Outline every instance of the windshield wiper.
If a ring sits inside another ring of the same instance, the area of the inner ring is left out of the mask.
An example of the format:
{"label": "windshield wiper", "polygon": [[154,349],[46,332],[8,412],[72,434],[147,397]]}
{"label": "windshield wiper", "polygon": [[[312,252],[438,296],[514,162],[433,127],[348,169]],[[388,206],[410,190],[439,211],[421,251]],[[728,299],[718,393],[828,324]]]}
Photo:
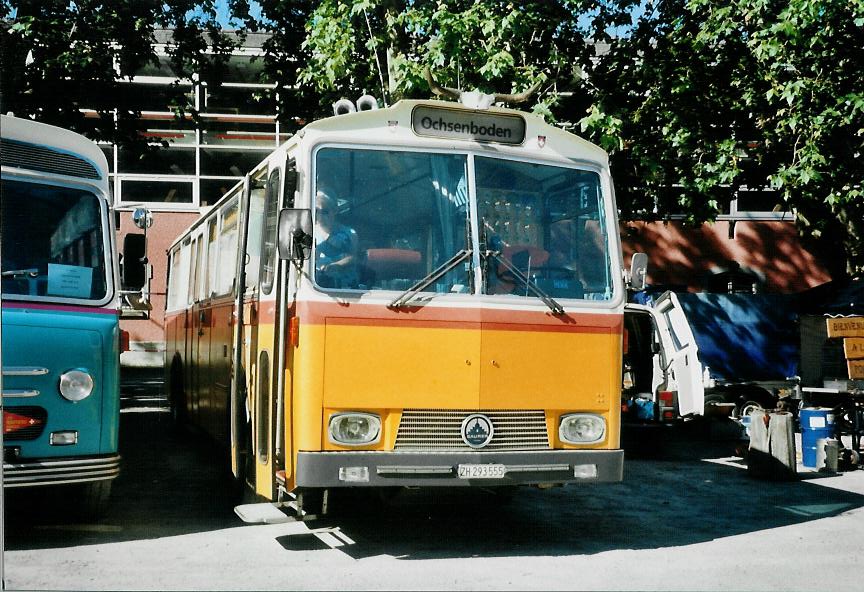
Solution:
{"label": "windshield wiper", "polygon": [[404,306],[414,298],[417,294],[471,256],[473,251],[470,249],[463,249],[458,252],[450,259],[431,272],[397,297],[387,306],[391,308],[399,308]]}
{"label": "windshield wiper", "polygon": [[488,248],[487,238],[485,228],[485,223],[481,219],[481,258],[484,262],[491,258],[500,263],[518,280],[524,284],[526,288],[547,305],[553,314],[560,315],[566,314],[564,308],[553,298],[544,291],[532,280],[508,260],[501,255],[501,251]]}
{"label": "windshield wiper", "polygon": [[39,274],[39,270],[36,268],[27,268],[29,269],[24,269],[3,271],[0,276],[5,277],[22,277],[37,278]]}
{"label": "windshield wiper", "polygon": [[545,304],[549,307],[552,313],[557,315],[561,315],[565,313],[564,308],[555,300],[544,291],[532,280],[520,270],[505,258],[501,256],[500,251],[487,250],[482,252],[482,256],[487,257],[491,257],[496,261],[500,263],[517,279],[521,282],[536,296]]}

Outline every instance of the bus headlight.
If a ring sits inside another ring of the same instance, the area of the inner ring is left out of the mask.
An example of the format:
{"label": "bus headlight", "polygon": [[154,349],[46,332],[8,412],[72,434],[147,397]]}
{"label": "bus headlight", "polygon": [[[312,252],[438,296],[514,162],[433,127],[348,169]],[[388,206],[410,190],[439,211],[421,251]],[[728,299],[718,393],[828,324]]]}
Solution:
{"label": "bus headlight", "polygon": [[571,444],[576,444],[595,443],[601,441],[605,435],[606,423],[604,418],[598,415],[590,414],[570,414],[561,417],[559,429],[559,438],[564,442]]}
{"label": "bus headlight", "polygon": [[70,370],[61,375],[60,379],[59,388],[60,394],[69,401],[77,402],[83,400],[91,394],[94,386],[94,381],[91,375],[85,371],[77,370]]}
{"label": "bus headlight", "polygon": [[348,412],[335,414],[330,418],[329,429],[329,438],[331,443],[348,446],[357,446],[375,443],[380,439],[381,429],[381,420],[376,414]]}

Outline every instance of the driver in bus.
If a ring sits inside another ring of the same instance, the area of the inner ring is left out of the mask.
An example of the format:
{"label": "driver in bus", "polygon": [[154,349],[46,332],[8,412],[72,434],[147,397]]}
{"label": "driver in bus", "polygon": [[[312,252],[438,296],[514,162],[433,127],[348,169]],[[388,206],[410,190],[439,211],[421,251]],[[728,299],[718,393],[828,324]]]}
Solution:
{"label": "driver in bus", "polygon": [[348,226],[337,221],[337,200],[323,191],[318,191],[316,198],[316,224],[314,233],[316,244],[316,281],[321,287],[338,288],[355,288],[358,283],[357,261],[358,243],[356,231]]}

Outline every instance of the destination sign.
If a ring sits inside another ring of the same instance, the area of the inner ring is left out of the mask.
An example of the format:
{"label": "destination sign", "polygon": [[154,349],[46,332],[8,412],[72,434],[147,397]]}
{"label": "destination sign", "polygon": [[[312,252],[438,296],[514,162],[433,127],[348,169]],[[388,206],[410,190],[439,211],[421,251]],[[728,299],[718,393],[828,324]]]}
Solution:
{"label": "destination sign", "polygon": [[849,378],[853,380],[857,380],[864,379],[864,360],[847,360],[847,366]]}
{"label": "destination sign", "polygon": [[525,120],[521,116],[473,111],[468,111],[426,106],[416,106],[412,113],[412,129],[417,135],[421,136],[460,140],[501,143],[517,145],[522,144],[525,138],[526,128]]}
{"label": "destination sign", "polygon": [[864,338],[846,338],[844,341],[844,354],[847,359],[864,359]]}
{"label": "destination sign", "polygon": [[827,335],[829,338],[842,337],[864,337],[864,317],[838,317],[836,318],[830,318],[826,319],[827,323]]}

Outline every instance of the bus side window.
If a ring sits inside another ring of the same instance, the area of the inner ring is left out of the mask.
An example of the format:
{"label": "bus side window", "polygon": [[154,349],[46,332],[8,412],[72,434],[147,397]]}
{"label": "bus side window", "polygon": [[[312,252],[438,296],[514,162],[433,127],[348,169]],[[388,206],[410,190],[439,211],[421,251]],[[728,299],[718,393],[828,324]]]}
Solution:
{"label": "bus side window", "polygon": [[215,217],[208,222],[207,239],[206,257],[201,266],[202,270],[206,270],[203,279],[202,288],[203,292],[200,296],[201,300],[215,295],[216,284],[217,244],[217,220]]}
{"label": "bus side window", "polygon": [[235,281],[235,266],[238,243],[238,222],[239,216],[238,201],[234,200],[221,211],[222,224],[219,235],[218,246],[218,271],[215,291],[218,296],[232,293]]}
{"label": "bus side window", "polygon": [[[201,258],[199,253],[200,245],[200,241],[197,237],[192,243],[191,248],[191,270],[188,279],[189,279],[187,293],[187,304],[192,304],[197,298],[199,291],[200,283],[199,276],[203,273],[200,264]],[[184,249],[187,247],[184,244]]]}
{"label": "bus side window", "polygon": [[246,248],[247,258],[244,289],[248,290],[258,286],[260,279],[262,248],[263,250],[262,238],[264,223],[264,214],[266,202],[267,190],[264,177],[266,169],[252,179],[250,186],[248,225]]}
{"label": "bus side window", "polygon": [[[263,243],[261,257],[263,263],[261,273],[261,291],[265,294],[270,294],[273,288],[277,264],[276,233],[278,218],[279,191],[281,178],[279,169],[273,169],[268,180],[264,210],[264,216]],[[286,184],[285,191],[287,201],[289,193],[289,188]],[[290,198],[293,203],[294,190],[290,189]],[[293,171],[293,161],[289,163],[289,171]],[[296,172],[294,176],[296,180]]]}
{"label": "bus side window", "polygon": [[198,245],[196,252],[195,264],[196,268],[194,274],[194,291],[190,296],[190,301],[197,302],[203,300],[207,295],[207,280],[209,272],[206,266],[207,257],[205,237],[203,234],[197,239]]}
{"label": "bus side window", "polygon": [[188,297],[187,292],[188,282],[182,281],[188,276],[189,254],[189,245],[188,241],[181,246],[175,248],[169,261],[170,266],[168,274],[168,293],[167,306],[168,310],[178,310],[186,306]]}

